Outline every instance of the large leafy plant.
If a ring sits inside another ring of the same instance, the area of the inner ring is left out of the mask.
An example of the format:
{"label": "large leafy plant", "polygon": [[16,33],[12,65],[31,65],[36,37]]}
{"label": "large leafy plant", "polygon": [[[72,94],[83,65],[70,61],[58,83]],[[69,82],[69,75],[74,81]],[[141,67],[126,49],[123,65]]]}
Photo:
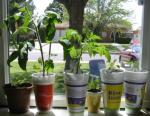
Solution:
{"label": "large leafy plant", "polygon": [[[70,70],[68,71],[73,73],[77,74],[82,72],[82,70],[80,68],[80,61],[82,57],[82,54],[87,52],[90,56],[95,56],[93,55],[99,54],[100,56],[105,55],[108,61],[110,61],[111,57],[110,56],[109,50],[102,45],[99,44],[95,42],[97,40],[101,38],[88,31],[84,31],[81,36],[77,31],[72,29],[68,29],[65,34],[60,40],[60,42],[63,46],[64,50],[64,58],[66,61],[67,55],[70,55],[71,57],[71,61],[74,63],[69,62],[65,62],[70,65]],[[67,71],[69,70],[65,70]]]}
{"label": "large leafy plant", "polygon": [[[34,40],[37,39],[40,47],[41,57],[39,61],[41,63],[42,67],[43,76],[45,76],[45,72],[47,72],[47,73],[53,69],[54,67],[53,61],[50,57],[51,51],[51,46],[52,40],[55,34],[56,29],[55,28],[55,23],[59,21],[58,17],[57,19],[57,14],[50,12],[44,12],[46,13],[42,16],[38,17],[39,16],[34,16],[32,11],[29,8],[28,4],[24,3],[24,5],[19,5],[18,3],[14,2],[14,6],[16,10],[16,12],[10,16],[5,20],[5,24],[6,24],[9,31],[10,37],[11,40],[15,50],[12,52],[8,59],[8,65],[11,66],[11,62],[15,60],[16,59],[18,59],[18,63],[21,69],[26,70],[27,63],[28,59],[28,53],[34,46]],[[45,40],[49,43],[50,47],[49,52],[49,58],[45,60],[44,58],[41,40],[41,36],[39,32],[39,31],[41,27],[44,27],[46,32],[44,38],[45,36]],[[18,40],[19,38],[19,37],[28,35],[30,33],[33,35],[35,35],[35,38],[29,38],[22,41]],[[14,24],[14,28],[12,28],[12,24]]]}

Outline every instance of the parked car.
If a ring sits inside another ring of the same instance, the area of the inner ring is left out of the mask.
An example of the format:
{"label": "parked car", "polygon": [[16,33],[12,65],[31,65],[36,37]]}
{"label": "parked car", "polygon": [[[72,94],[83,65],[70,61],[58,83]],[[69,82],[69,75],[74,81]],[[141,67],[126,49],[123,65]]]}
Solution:
{"label": "parked car", "polygon": [[131,65],[130,61],[133,61],[138,59],[139,61],[141,46],[140,45],[140,41],[137,39],[133,39],[130,44],[129,48],[124,50],[119,53],[120,57],[119,55],[119,60],[121,64],[122,67],[126,68],[130,68],[131,67],[130,63]]}

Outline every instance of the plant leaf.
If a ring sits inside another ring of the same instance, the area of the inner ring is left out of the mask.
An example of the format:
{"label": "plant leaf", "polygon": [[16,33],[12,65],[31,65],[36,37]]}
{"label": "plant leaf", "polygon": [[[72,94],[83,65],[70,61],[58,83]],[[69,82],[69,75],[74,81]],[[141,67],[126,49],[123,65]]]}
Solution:
{"label": "plant leaf", "polygon": [[26,70],[26,67],[28,59],[28,54],[26,53],[20,53],[18,59],[18,63],[20,67],[22,70]]}
{"label": "plant leaf", "polygon": [[45,61],[45,64],[44,68],[47,72],[47,73],[52,71],[54,69],[54,65],[53,60],[49,59]]}
{"label": "plant leaf", "polygon": [[12,52],[12,53],[9,57],[7,61],[8,66],[10,66],[10,63],[16,59],[18,57],[19,53],[18,51],[16,51]]}
{"label": "plant leaf", "polygon": [[70,54],[71,58],[79,58],[81,53],[81,49],[76,49],[75,47],[71,47],[70,50]]}

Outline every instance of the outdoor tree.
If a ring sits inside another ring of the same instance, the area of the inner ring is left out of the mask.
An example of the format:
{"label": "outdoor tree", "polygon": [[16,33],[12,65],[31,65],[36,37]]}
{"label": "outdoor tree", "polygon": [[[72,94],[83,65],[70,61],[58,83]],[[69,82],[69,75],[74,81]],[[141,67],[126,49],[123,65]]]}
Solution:
{"label": "outdoor tree", "polygon": [[62,22],[63,21],[68,21],[69,19],[67,10],[64,6],[64,5],[56,1],[52,1],[54,2],[49,4],[49,6],[44,10],[46,11],[50,11],[54,12],[58,14]]}
{"label": "outdoor tree", "polygon": [[129,0],[89,0],[89,2],[87,4],[85,12],[85,26],[91,30],[96,34],[101,36],[102,35],[102,31],[107,31],[105,30],[110,29],[114,31],[119,30],[123,27],[127,28],[131,28],[131,23],[126,19],[125,19],[130,13],[130,11],[123,9],[122,4],[128,1]]}
{"label": "outdoor tree", "polygon": [[[89,0],[54,0],[57,1],[63,4],[66,8],[68,12],[69,16],[69,28],[77,30],[79,34],[82,34],[83,25],[84,17],[84,9],[88,1]],[[65,70],[70,70],[72,66],[74,66],[77,62],[77,60],[71,58],[70,54],[67,54],[65,60],[66,58]],[[78,41],[74,41],[75,47],[76,49],[80,49],[80,47],[81,47],[79,42]]]}
{"label": "outdoor tree", "polygon": [[83,23],[84,17],[83,18],[84,14],[84,9],[88,1],[89,0],[54,0],[57,1],[63,4],[66,8],[68,12],[69,16],[69,27],[76,30],[81,34],[82,32],[83,27]]}

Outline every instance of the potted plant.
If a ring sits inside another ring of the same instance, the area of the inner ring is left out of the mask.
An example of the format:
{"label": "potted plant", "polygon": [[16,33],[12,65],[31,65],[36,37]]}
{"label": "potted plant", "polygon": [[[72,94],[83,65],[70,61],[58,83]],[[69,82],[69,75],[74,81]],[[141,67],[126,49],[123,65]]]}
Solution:
{"label": "potted plant", "polygon": [[[15,10],[16,12],[9,16],[8,17],[5,21],[5,24],[8,30],[10,37],[10,43],[14,49],[14,50],[9,57],[7,61],[8,64],[11,68],[11,62],[15,60],[16,59],[18,59],[18,63],[21,69],[26,70],[26,66],[28,59],[28,51],[31,50],[34,45],[33,42],[33,38],[22,40],[19,41],[18,39],[23,38],[23,35],[26,38],[28,38],[28,34],[29,30],[26,29],[28,28],[22,28],[26,25],[27,26],[31,25],[22,18],[27,16],[25,12],[20,12],[24,9],[22,8],[18,8],[19,4],[15,3],[13,3],[17,6],[14,6],[16,10]],[[32,91],[32,87],[33,87],[31,82],[26,80],[24,76],[26,75],[21,75],[23,76],[15,77],[16,79],[17,77],[17,81],[12,81],[12,79],[9,80],[11,80],[10,83],[4,85],[4,90],[7,96],[8,107],[10,112],[15,113],[24,113],[28,111],[30,104],[30,95]],[[17,15],[20,14],[20,16]]]}
{"label": "potted plant", "polygon": [[[41,64],[42,70],[41,72],[32,74],[34,89],[36,104],[37,107],[40,112],[44,112],[48,111],[52,107],[53,93],[54,86],[53,86],[55,79],[55,74],[51,72],[54,68],[54,64],[53,61],[50,56],[51,54],[51,48],[52,40],[55,34],[56,29],[55,28],[55,23],[61,21],[57,18],[57,14],[53,12],[45,12],[44,16],[41,19],[41,17],[37,20],[30,19],[32,20],[30,20],[33,25],[33,29],[32,30],[34,31],[39,44],[41,54],[41,58],[38,59],[38,62]],[[44,36],[46,41],[49,43],[49,55],[48,59],[45,60],[44,58],[44,54],[43,52],[41,40],[40,31],[39,31],[41,27],[45,27],[45,30],[46,32]],[[28,13],[29,16],[30,14],[30,13],[29,9],[26,9]]]}
{"label": "potted plant", "polygon": [[102,89],[104,93],[103,94],[104,109],[105,115],[118,115],[118,112],[120,108],[121,98],[123,90],[123,77],[124,71],[116,62],[116,60],[109,62],[107,67],[106,65],[106,68],[102,69],[101,72]]}
{"label": "potted plant", "polygon": [[125,109],[127,114],[132,115],[136,115],[140,114],[140,110],[141,110],[144,97],[145,91],[146,79],[147,81],[148,75],[148,71],[142,70],[139,68],[139,57],[135,55],[132,55],[130,60],[127,61],[131,64],[131,68],[130,70],[126,70],[124,76],[124,81],[125,89],[124,87],[125,99]]}
{"label": "potted plant", "polygon": [[100,103],[102,95],[103,92],[102,92],[100,84],[100,78],[96,76],[92,75],[91,74],[89,80],[88,85],[87,100],[87,105],[89,114],[90,113],[98,113],[100,107]]}
{"label": "potted plant", "polygon": [[[16,30],[12,33],[10,30],[10,34],[13,40],[13,45],[14,45],[16,49],[9,57],[8,62],[8,66],[14,60],[18,58],[18,63],[20,67],[24,70],[26,70],[26,66],[28,59],[28,51],[32,49],[33,41],[31,42],[28,41],[24,42],[16,42],[15,40],[18,36],[28,34],[28,32],[35,34],[35,37],[38,41],[40,49],[41,54],[41,58],[38,59],[39,63],[41,63],[42,68],[42,72],[32,74],[33,80],[32,78],[33,82],[35,95],[35,97],[37,108],[41,111],[45,111],[49,110],[52,105],[53,93],[53,85],[55,78],[54,79],[55,75],[56,74],[50,73],[54,67],[53,61],[50,57],[51,51],[51,43],[53,38],[55,34],[55,22],[59,21],[58,20],[57,16],[55,13],[49,12],[45,12],[44,16],[37,17],[36,15],[35,18],[32,14],[32,13],[28,7],[28,3],[24,3],[24,6],[19,6],[19,4],[15,3],[14,3],[16,8],[18,12],[14,14],[8,18],[9,20],[6,20],[7,27],[10,29],[12,25],[8,25],[11,20],[15,20],[15,24]],[[44,26],[45,28],[46,33],[45,34],[45,38],[48,42],[50,46],[49,51],[49,58],[45,60],[44,57],[41,40],[40,38],[41,38],[39,31],[40,27],[41,27]],[[16,23],[16,22],[20,22],[21,23]]]}
{"label": "potted plant", "polygon": [[[100,38],[92,33],[86,33],[81,36],[77,31],[72,29],[68,29],[65,34],[60,40],[60,42],[63,46],[64,52],[64,57],[66,61],[69,55],[70,61],[71,62],[66,62],[65,69],[65,77],[64,79],[66,87],[66,93],[68,105],[68,109],[70,113],[78,114],[79,113],[84,113],[84,107],[86,95],[86,91],[88,82],[88,78],[89,76],[87,72],[82,71],[80,67],[81,63],[80,61],[84,52],[88,52],[90,56],[94,55],[98,52],[101,56],[104,55],[109,59],[110,57],[109,51],[103,46],[99,46],[99,44],[97,44],[96,45],[95,40],[100,39]],[[69,67],[69,71],[68,69],[67,67]]]}

